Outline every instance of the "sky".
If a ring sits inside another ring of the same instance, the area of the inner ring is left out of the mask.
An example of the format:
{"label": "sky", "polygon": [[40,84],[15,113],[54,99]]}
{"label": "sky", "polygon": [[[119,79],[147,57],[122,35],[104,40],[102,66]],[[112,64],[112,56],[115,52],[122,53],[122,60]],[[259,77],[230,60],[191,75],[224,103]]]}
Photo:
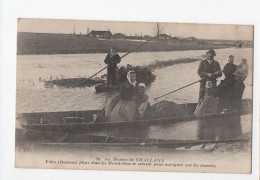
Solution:
{"label": "sky", "polygon": [[[155,36],[157,32],[157,27],[156,22],[136,22],[114,21],[101,21],[79,20],[69,20],[47,19],[23,19],[18,19],[17,26],[18,32],[26,32],[49,33],[58,33],[69,34],[74,33],[74,25],[76,34],[87,34],[87,30],[109,30],[113,33],[122,33],[128,35],[146,35]],[[165,33],[172,36],[181,37],[190,37],[192,36],[199,39],[216,39],[239,40],[253,40],[253,26],[243,25],[226,25],[204,24],[189,24],[175,23],[159,22],[159,26],[161,30],[160,33]]]}

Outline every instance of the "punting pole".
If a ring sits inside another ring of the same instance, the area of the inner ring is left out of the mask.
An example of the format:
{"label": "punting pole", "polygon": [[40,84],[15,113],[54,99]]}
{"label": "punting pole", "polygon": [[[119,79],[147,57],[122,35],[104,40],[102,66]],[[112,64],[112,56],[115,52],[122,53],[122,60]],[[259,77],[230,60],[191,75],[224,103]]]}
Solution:
{"label": "punting pole", "polygon": [[[134,49],[128,52],[122,56],[121,55],[121,59],[128,55],[129,54],[133,52],[139,48],[143,46],[149,42],[157,37],[157,34],[155,37],[151,38],[145,42],[138,46]],[[107,66],[103,68],[88,78],[81,83],[83,84],[84,83],[93,77],[107,68]]]}
{"label": "punting pole", "polygon": [[196,83],[201,81],[202,80],[198,80],[194,82],[184,86],[175,90],[161,96],[155,98],[154,100],[158,100],[157,99],[165,96],[177,91],[183,89]]}

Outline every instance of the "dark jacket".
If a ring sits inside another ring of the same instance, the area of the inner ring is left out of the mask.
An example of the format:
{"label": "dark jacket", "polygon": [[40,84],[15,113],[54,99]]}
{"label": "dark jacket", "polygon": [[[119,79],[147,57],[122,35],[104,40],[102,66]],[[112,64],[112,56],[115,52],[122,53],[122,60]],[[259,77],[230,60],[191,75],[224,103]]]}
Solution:
{"label": "dark jacket", "polygon": [[120,63],[121,59],[119,55],[117,54],[116,54],[112,56],[110,54],[111,53],[107,54],[107,55],[104,61],[108,66],[108,69],[113,69],[115,70],[117,66],[118,63]]}
{"label": "dark jacket", "polygon": [[223,69],[223,72],[226,78],[229,79],[234,79],[234,75],[232,74],[236,71],[237,67],[237,66],[232,63],[227,63]]}
{"label": "dark jacket", "polygon": [[[205,78],[205,81],[209,80],[214,81],[216,81],[217,78],[222,76],[222,74],[220,66],[218,62],[214,60],[213,60],[211,64],[210,65],[206,58],[205,60],[202,60],[199,65],[198,71],[197,71],[199,76],[202,78]],[[207,73],[211,73],[213,75],[209,78],[208,76],[207,78]]]}
{"label": "dark jacket", "polygon": [[128,80],[123,83],[122,84],[120,88],[120,98],[123,100],[131,100],[133,97],[138,95],[138,90],[137,86],[135,87],[128,82]]}

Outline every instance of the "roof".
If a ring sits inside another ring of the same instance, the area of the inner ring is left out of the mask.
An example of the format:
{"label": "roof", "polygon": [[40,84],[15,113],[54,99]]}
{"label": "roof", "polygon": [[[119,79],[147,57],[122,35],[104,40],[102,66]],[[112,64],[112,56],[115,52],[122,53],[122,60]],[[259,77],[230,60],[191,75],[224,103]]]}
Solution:
{"label": "roof", "polygon": [[170,37],[170,38],[172,37],[166,34],[159,34],[159,36],[164,37]]}
{"label": "roof", "polygon": [[126,36],[124,34],[120,33],[116,33],[113,35],[120,36],[118,35],[122,36]]}
{"label": "roof", "polygon": [[104,34],[108,33],[113,34],[109,31],[95,31],[93,30],[89,33],[92,34]]}
{"label": "roof", "polygon": [[152,38],[152,36],[146,35],[144,35],[144,38]]}

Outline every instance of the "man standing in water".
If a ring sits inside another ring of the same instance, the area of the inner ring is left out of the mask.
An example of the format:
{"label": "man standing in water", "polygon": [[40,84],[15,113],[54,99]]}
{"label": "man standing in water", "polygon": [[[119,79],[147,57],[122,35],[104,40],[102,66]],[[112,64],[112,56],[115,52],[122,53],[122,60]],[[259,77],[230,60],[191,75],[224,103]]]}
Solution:
{"label": "man standing in water", "polygon": [[117,64],[120,63],[121,59],[119,55],[118,56],[117,51],[115,47],[112,47],[110,53],[108,54],[107,55],[104,61],[107,65],[107,86],[115,86],[116,74]]}
{"label": "man standing in water", "polygon": [[200,86],[199,99],[201,99],[205,94],[205,88],[207,80],[212,82],[212,87],[215,88],[216,88],[216,84],[217,78],[222,76],[222,72],[220,66],[218,62],[214,60],[214,56],[216,56],[216,54],[214,50],[212,49],[206,53],[207,55],[207,59],[201,61],[198,68],[198,74],[202,79],[200,82]]}

